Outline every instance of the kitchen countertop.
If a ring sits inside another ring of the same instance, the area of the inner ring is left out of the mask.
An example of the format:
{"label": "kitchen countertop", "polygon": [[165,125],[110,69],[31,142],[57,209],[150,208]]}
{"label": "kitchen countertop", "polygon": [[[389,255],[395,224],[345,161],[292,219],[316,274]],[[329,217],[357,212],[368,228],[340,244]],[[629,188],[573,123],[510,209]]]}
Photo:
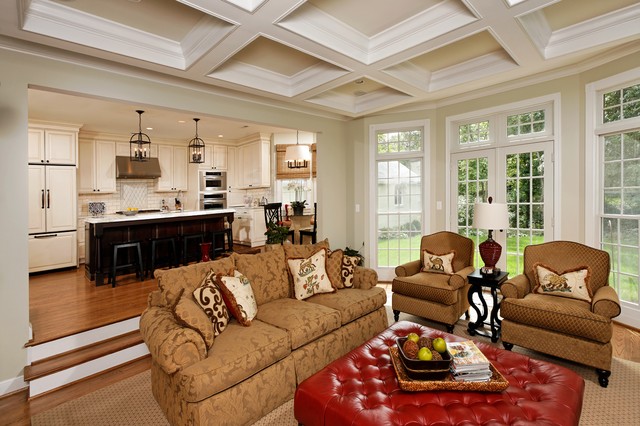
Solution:
{"label": "kitchen countertop", "polygon": [[140,213],[135,215],[129,216],[122,214],[108,214],[101,216],[90,216],[85,219],[85,222],[96,224],[100,223],[123,222],[138,220],[172,218],[180,217],[203,216],[214,214],[234,213],[237,211],[233,208],[229,208],[225,209],[193,210],[163,212],[151,213]]}

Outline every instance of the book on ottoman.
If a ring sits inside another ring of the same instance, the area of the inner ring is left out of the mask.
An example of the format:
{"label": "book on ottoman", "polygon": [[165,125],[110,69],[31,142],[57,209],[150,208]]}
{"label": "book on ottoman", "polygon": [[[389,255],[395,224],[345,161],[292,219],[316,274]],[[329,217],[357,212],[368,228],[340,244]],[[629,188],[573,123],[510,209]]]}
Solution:
{"label": "book on ottoman", "polygon": [[486,357],[477,347],[472,340],[448,343],[448,349],[452,357],[451,373],[455,381],[489,381],[492,375],[490,367],[491,365]]}

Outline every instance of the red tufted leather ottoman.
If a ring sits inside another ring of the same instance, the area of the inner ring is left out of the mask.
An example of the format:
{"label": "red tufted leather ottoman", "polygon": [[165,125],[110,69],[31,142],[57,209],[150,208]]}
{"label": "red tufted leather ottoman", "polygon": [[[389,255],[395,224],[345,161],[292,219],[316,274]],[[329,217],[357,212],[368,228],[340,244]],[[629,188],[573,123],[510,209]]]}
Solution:
{"label": "red tufted leather ottoman", "polygon": [[458,341],[466,339],[406,321],[400,321],[366,343],[340,358],[298,385],[294,401],[294,414],[298,422],[306,426],[323,425],[331,426],[346,425],[557,425],[578,425],[582,407],[584,381],[581,376],[566,368],[477,342],[479,348],[511,384],[504,392],[406,392],[399,389],[395,371],[392,365],[388,349],[395,344],[395,339],[412,332],[433,337],[443,337],[448,341]]}

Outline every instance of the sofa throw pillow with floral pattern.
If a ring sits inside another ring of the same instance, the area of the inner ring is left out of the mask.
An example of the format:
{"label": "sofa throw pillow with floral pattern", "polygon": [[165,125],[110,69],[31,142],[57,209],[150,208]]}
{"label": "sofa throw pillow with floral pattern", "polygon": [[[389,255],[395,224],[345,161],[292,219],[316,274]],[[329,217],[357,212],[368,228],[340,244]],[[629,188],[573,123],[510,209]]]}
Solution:
{"label": "sofa throw pillow with floral pattern", "polygon": [[316,294],[323,293],[331,293],[336,291],[333,287],[326,271],[327,248],[322,248],[308,258],[292,259],[287,260],[294,285],[294,294],[297,300],[303,300]]}
{"label": "sofa throw pillow with floral pattern", "polygon": [[257,314],[258,309],[251,284],[248,278],[236,270],[232,276],[217,275],[216,281],[221,291],[226,304],[232,316],[236,318],[241,325],[249,326]]}
{"label": "sofa throw pillow with floral pattern", "polygon": [[452,266],[455,255],[455,251],[452,251],[446,254],[433,254],[426,250],[423,250],[423,265],[422,272],[434,272],[450,274],[454,274],[453,266]]}
{"label": "sofa throw pillow with floral pattern", "polygon": [[204,311],[210,319],[212,323],[214,331],[214,335],[217,336],[225,329],[229,321],[229,313],[223,299],[222,294],[216,282],[216,274],[212,269],[204,278],[200,286],[194,290],[193,294],[195,301]]}
{"label": "sofa throw pillow with floral pattern", "polygon": [[354,275],[355,269],[359,262],[360,262],[360,258],[357,256],[351,256],[345,255],[342,260],[341,275],[342,281],[345,288],[352,288],[354,284]]}
{"label": "sofa throw pillow with floral pattern", "polygon": [[588,266],[582,266],[559,273],[547,266],[537,262],[534,266],[534,270],[537,281],[537,285],[533,292],[540,294],[564,297],[572,298],[591,302],[592,295],[588,285],[590,274]]}

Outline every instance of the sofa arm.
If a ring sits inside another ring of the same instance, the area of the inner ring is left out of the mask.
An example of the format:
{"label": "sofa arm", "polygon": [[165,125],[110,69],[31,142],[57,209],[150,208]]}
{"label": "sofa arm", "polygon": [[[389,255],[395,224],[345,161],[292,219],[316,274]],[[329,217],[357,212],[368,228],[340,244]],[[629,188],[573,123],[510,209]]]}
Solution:
{"label": "sofa arm", "polygon": [[142,313],[140,321],[140,329],[143,339],[148,347],[154,361],[156,361],[167,374],[172,374],[185,368],[205,358],[207,354],[205,342],[200,334],[195,330],[179,325],[170,309],[163,307],[149,307]]}
{"label": "sofa arm", "polygon": [[159,307],[164,305],[164,301],[160,290],[156,290],[149,293],[147,300],[147,306],[150,307]]}
{"label": "sofa arm", "polygon": [[376,286],[378,281],[378,277],[377,272],[373,269],[365,267],[357,266],[354,271],[354,276],[353,287],[365,290],[370,289]]}
{"label": "sofa arm", "polygon": [[395,268],[395,272],[396,276],[400,277],[404,277],[414,275],[420,272],[421,265],[421,261],[418,259],[398,266]]}
{"label": "sofa arm", "polygon": [[591,308],[592,312],[610,319],[618,316],[621,312],[620,300],[616,292],[612,287],[605,285],[598,289],[593,296]]}
{"label": "sofa arm", "polygon": [[520,274],[504,282],[500,288],[503,297],[508,298],[512,298],[516,299],[520,298],[524,298],[524,296],[530,292],[530,287],[528,278],[524,274]]}
{"label": "sofa arm", "polygon": [[467,276],[473,272],[474,272],[475,268],[474,266],[468,266],[457,272],[451,275],[449,279],[449,284],[453,289],[457,289],[461,288],[468,283]]}

